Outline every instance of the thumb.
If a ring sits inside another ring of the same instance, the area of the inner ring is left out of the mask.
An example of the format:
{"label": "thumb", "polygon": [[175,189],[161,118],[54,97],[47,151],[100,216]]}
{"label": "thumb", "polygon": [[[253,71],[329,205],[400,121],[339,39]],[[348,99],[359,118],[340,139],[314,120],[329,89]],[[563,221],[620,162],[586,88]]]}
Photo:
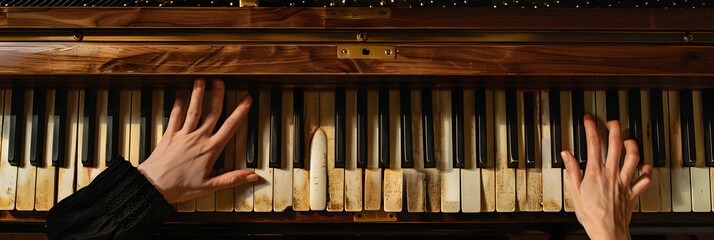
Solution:
{"label": "thumb", "polygon": [[561,152],[562,159],[563,159],[566,170],[571,187],[571,191],[579,191],[582,178],[582,175],[577,161],[570,151],[565,151]]}
{"label": "thumb", "polygon": [[245,183],[254,182],[258,180],[258,175],[252,171],[248,170],[237,170],[229,172],[211,178],[204,184],[211,189],[218,190],[226,188],[234,187]]}

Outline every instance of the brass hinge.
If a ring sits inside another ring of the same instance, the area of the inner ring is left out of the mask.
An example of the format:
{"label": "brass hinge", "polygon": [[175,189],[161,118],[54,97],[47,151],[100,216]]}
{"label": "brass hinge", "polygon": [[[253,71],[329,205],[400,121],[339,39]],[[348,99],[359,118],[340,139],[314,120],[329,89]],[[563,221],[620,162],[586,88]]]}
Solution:
{"label": "brass hinge", "polygon": [[337,54],[339,59],[395,59],[396,55],[395,46],[382,46],[360,45],[337,45]]}
{"label": "brass hinge", "polygon": [[355,223],[356,222],[393,222],[397,221],[397,218],[396,213],[389,213],[382,210],[377,210],[379,211],[365,211],[354,213],[353,218]]}

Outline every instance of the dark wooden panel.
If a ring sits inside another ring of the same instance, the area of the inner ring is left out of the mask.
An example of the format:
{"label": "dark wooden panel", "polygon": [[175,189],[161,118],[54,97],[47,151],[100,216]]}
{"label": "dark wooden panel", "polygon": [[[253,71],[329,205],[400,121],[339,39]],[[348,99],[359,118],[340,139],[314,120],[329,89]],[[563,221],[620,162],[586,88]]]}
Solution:
{"label": "dark wooden panel", "polygon": [[364,29],[414,28],[493,29],[587,29],[602,30],[611,29],[674,30],[695,31],[714,30],[714,9],[501,9],[479,8],[390,8],[391,13],[388,18],[378,19],[338,19],[325,17],[326,11],[332,11],[340,8],[205,8],[111,7],[95,8],[77,7],[55,8],[6,8],[0,8],[0,28],[189,28],[291,28],[336,29],[341,28]]}
{"label": "dark wooden panel", "polygon": [[133,75],[138,74],[161,75],[289,75],[293,74],[312,75],[437,75],[460,76],[632,76],[690,76],[709,77],[714,76],[714,46],[596,45],[592,44],[534,45],[458,44],[447,45],[407,44],[397,44],[397,60],[368,60],[338,59],[336,46],[329,44],[321,45],[315,44],[295,45],[237,44],[127,43],[12,43],[0,43],[0,52],[4,53],[0,61],[0,75]]}

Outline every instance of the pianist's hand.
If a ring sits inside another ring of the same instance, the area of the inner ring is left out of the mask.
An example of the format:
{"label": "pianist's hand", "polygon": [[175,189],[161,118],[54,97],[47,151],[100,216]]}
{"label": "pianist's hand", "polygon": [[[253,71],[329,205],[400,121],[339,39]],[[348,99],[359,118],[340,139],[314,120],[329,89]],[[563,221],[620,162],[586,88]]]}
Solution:
{"label": "pianist's hand", "polygon": [[629,225],[635,199],[651,184],[652,165],[642,165],[642,175],[635,181],[631,183],[631,177],[639,162],[639,156],[637,144],[634,140],[628,140],[624,142],[626,153],[622,169],[620,167],[620,156],[623,144],[620,134],[621,132],[619,121],[609,121],[607,124],[609,131],[608,151],[605,165],[602,161],[600,139],[597,134],[595,123],[590,115],[585,114],[584,121],[588,144],[587,148],[588,156],[587,166],[584,177],[582,176],[576,159],[570,152],[563,150],[562,154],[571,186],[570,191],[573,201],[577,218],[592,239],[629,239]]}
{"label": "pianist's hand", "polygon": [[258,177],[254,172],[247,170],[236,170],[216,176],[210,176],[212,167],[223,149],[238,127],[238,122],[244,121],[252,101],[251,96],[247,95],[225,121],[218,131],[213,131],[222,111],[225,84],[220,80],[213,80],[213,92],[209,111],[199,126],[199,121],[202,115],[203,97],[205,90],[205,80],[199,79],[195,81],[188,109],[186,109],[187,91],[178,92],[173,108],[168,125],[161,141],[148,159],[139,166],[139,170],[162,194],[169,203],[179,202],[192,199],[225,188],[233,187],[248,182],[256,181]]}

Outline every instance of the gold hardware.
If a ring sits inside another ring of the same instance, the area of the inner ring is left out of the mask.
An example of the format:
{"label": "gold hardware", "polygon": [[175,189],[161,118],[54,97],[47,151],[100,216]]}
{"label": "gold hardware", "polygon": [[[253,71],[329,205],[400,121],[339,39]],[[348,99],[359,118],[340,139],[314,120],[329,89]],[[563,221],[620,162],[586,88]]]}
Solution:
{"label": "gold hardware", "polygon": [[393,222],[397,221],[397,218],[396,213],[389,213],[382,211],[384,210],[379,210],[377,211],[365,211],[354,213],[353,218],[355,223],[356,222]]}
{"label": "gold hardware", "polygon": [[694,37],[692,33],[690,32],[688,32],[684,34],[684,41],[687,43],[689,43],[693,41],[694,39]]}
{"label": "gold hardware", "polygon": [[367,40],[367,36],[368,36],[366,32],[361,32],[357,33],[356,37],[357,41],[364,42],[368,41]]}
{"label": "gold hardware", "polygon": [[382,46],[360,45],[341,45],[337,47],[338,53],[338,58],[343,59],[395,59],[396,57],[395,46]]}
{"label": "gold hardware", "polygon": [[259,6],[258,3],[260,1],[256,0],[240,0],[239,3],[240,7],[257,7]]}
{"label": "gold hardware", "polygon": [[353,20],[368,19],[376,19],[391,18],[391,10],[388,8],[379,8],[381,7],[373,8],[361,8],[340,7],[336,8],[326,8],[326,19],[349,19]]}

